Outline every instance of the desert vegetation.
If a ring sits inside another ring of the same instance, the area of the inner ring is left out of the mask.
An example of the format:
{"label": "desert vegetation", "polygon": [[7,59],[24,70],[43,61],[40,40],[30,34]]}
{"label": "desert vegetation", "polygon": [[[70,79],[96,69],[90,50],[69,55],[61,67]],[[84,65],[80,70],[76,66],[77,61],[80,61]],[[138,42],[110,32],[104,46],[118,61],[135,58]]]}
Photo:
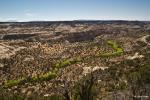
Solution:
{"label": "desert vegetation", "polygon": [[[150,77],[149,79],[150,71],[150,61],[149,63],[150,55],[149,35],[150,29],[148,28],[142,28],[145,27],[150,26],[150,22],[122,21],[76,21],[72,22],[43,22],[10,23],[0,23],[0,100],[22,100],[26,99],[47,100],[113,100],[135,100],[139,99],[144,100],[148,100],[150,96]],[[12,28],[7,29],[10,25]]]}

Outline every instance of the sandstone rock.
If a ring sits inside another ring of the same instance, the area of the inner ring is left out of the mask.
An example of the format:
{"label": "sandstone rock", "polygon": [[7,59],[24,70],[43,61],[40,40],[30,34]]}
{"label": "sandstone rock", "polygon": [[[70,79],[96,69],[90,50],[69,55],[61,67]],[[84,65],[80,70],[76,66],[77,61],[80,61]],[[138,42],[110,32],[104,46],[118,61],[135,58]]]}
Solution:
{"label": "sandstone rock", "polygon": [[22,88],[21,91],[21,93],[26,93],[27,89],[28,88]]}
{"label": "sandstone rock", "polygon": [[3,68],[4,66],[4,65],[0,63],[0,68]]}
{"label": "sandstone rock", "polygon": [[27,94],[27,96],[30,96],[32,93],[32,91],[28,91]]}

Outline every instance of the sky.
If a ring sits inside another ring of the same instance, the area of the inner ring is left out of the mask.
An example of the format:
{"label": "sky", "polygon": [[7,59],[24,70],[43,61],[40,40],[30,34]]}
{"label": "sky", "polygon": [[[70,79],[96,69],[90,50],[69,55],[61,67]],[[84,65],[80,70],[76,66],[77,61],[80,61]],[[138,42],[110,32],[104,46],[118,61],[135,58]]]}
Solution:
{"label": "sky", "polygon": [[146,20],[150,21],[150,0],[0,0],[0,21],[8,21],[12,20],[19,21],[53,21],[72,20]]}

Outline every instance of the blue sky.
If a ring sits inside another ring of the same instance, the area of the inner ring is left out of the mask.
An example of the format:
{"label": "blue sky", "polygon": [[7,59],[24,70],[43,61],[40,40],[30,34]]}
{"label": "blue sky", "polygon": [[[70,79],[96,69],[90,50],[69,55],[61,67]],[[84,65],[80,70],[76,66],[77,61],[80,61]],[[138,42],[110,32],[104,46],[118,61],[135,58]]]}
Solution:
{"label": "blue sky", "polygon": [[26,21],[45,20],[51,20],[49,21],[58,20],[76,20],[80,19],[107,20],[150,20],[150,0],[0,0],[0,21],[14,20],[21,21]]}

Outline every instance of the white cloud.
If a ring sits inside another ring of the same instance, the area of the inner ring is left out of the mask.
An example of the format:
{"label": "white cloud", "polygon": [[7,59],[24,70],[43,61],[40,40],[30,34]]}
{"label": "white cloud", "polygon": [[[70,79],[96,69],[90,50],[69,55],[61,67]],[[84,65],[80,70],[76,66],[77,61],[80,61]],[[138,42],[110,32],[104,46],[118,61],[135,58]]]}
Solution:
{"label": "white cloud", "polygon": [[0,21],[3,22],[7,21],[11,22],[15,21],[14,22],[18,20],[15,18],[4,18],[0,17]]}
{"label": "white cloud", "polygon": [[24,14],[28,17],[33,17],[35,15],[32,13],[28,12]]}
{"label": "white cloud", "polygon": [[31,13],[33,12],[29,9],[25,9],[27,10],[24,10],[25,16],[28,17],[34,17],[34,13]]}

